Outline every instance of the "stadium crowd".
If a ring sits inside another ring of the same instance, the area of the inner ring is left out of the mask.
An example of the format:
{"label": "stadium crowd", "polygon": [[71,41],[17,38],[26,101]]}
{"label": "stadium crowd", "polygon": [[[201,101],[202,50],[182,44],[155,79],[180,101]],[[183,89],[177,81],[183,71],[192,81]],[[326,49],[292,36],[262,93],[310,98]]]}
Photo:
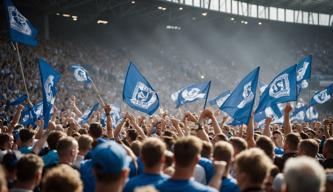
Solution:
{"label": "stadium crowd", "polygon": [[[43,57],[55,68],[63,74],[59,84],[56,102],[52,118],[48,123],[48,128],[43,130],[43,120],[39,119],[34,122],[35,126],[22,126],[20,122],[23,105],[7,107],[5,102],[22,94],[24,89],[16,54],[11,43],[1,35],[0,39],[1,81],[0,159],[2,166],[0,170],[0,190],[17,192],[28,191],[62,192],[119,191],[173,191],[274,192],[306,192],[333,191],[333,117],[310,123],[291,123],[289,117],[293,107],[289,104],[284,107],[284,124],[272,124],[272,118],[266,118],[264,129],[258,129],[253,121],[253,114],[247,126],[230,126],[226,124],[229,118],[217,110],[207,109],[200,111],[180,111],[175,115],[168,112],[173,105],[169,99],[165,99],[164,107],[156,114],[150,117],[141,116],[130,112],[124,112],[120,123],[112,129],[111,108],[110,102],[120,103],[124,76],[121,72],[126,71],[128,59],[134,57],[126,47],[110,52],[99,47],[70,42],[52,41],[42,42],[35,48],[20,47],[24,68],[32,103],[41,100],[40,82],[37,67],[37,58]],[[141,61],[149,70],[143,68],[143,73],[149,73],[155,87],[163,87],[164,93],[172,93],[175,86],[181,88],[184,82],[189,82],[198,76],[194,67],[203,68],[211,72],[218,66],[212,66],[210,60],[191,61],[176,55],[170,50],[162,50],[156,57]],[[92,104],[97,100],[94,92],[75,81],[68,70],[68,65],[78,63],[85,67],[93,78],[107,104],[91,116],[88,123],[80,124],[81,110]],[[331,59],[329,53],[333,46],[324,42],[322,47],[309,45],[305,50],[295,50],[295,55],[299,56],[314,53],[320,58],[323,66]],[[236,59],[225,56],[226,67],[225,77],[239,81],[243,74],[230,73]],[[99,124],[102,112],[106,114],[106,126]],[[159,63],[164,57],[171,58],[170,65]],[[162,86],[166,79],[174,79],[172,86]],[[326,73],[333,68],[317,67],[320,72]],[[159,76],[165,71],[176,71],[165,73]],[[221,83],[227,87],[227,83]]]}

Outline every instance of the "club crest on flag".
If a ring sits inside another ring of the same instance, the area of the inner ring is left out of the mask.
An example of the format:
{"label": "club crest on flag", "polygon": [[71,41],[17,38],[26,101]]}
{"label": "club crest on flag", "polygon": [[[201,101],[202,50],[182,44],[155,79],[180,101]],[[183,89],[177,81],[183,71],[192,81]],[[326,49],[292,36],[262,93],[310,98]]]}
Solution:
{"label": "club crest on flag", "polygon": [[49,75],[47,79],[44,84],[44,89],[46,94],[46,98],[47,102],[49,102],[53,104],[54,102],[54,98],[52,89],[54,85],[54,77],[53,75]]}
{"label": "club crest on flag", "polygon": [[144,83],[138,81],[134,89],[131,100],[131,103],[145,109],[147,109],[156,102],[157,99],[156,94],[151,88],[147,87]]}
{"label": "club crest on flag", "polygon": [[313,98],[317,103],[322,104],[328,101],[331,97],[331,95],[327,93],[327,90],[326,89],[321,91],[320,92],[313,97]]}
{"label": "club crest on flag", "polygon": [[243,100],[241,101],[237,107],[238,108],[240,109],[244,107],[245,105],[253,100],[254,96],[253,92],[251,90],[251,86],[252,82],[248,82],[244,87],[242,97],[243,95]]}
{"label": "club crest on flag", "polygon": [[289,74],[285,73],[276,78],[272,83],[270,88],[269,89],[269,94],[271,97],[278,98],[291,95],[290,94],[290,87],[289,82],[288,75]]}
{"label": "club crest on flag", "polygon": [[87,81],[87,79],[88,79],[85,71],[81,68],[75,68],[74,70],[74,74],[75,78],[79,81]]}
{"label": "club crest on flag", "polygon": [[26,35],[31,35],[32,33],[32,31],[28,23],[26,18],[15,8],[17,7],[12,6],[8,6],[8,11],[9,17],[10,27],[15,30]]}
{"label": "club crest on flag", "polygon": [[202,99],[206,97],[206,94],[201,92],[202,91],[198,88],[194,87],[195,88],[186,89],[182,91],[181,95],[184,99],[186,101],[194,101],[196,99]]}

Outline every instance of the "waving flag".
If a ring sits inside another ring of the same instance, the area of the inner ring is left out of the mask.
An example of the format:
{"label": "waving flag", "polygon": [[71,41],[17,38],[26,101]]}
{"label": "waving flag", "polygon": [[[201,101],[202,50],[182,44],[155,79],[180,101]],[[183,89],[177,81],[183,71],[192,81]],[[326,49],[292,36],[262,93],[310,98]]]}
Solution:
{"label": "waving flag", "polygon": [[[115,128],[122,120],[122,118],[120,108],[113,105],[112,104],[111,110],[112,108],[110,115],[112,119],[112,127]],[[104,112],[101,117],[101,123],[104,128],[106,125],[106,116]]]}
{"label": "waving flag", "polygon": [[74,77],[77,81],[82,82],[86,84],[90,84],[92,81],[86,70],[81,66],[79,65],[71,65],[69,68],[72,73],[73,73]]}
{"label": "waving flag", "polygon": [[258,82],[259,86],[259,90],[260,96],[261,96],[263,92],[264,92],[268,85],[264,83],[261,81]]}
{"label": "waving flag", "polygon": [[231,91],[230,90],[226,90],[228,91],[225,91],[219,94],[218,96],[211,100],[209,102],[210,105],[217,105],[218,107],[222,107],[221,106],[226,100],[230,95]]}
{"label": "waving flag", "polygon": [[252,110],[255,98],[258,79],[260,68],[261,67],[257,67],[244,78],[233,91],[227,99],[222,105],[220,108],[223,111],[227,113],[233,118],[233,123],[231,124],[235,125],[237,124],[239,125],[248,123]]}
{"label": "waving flag", "polygon": [[266,117],[266,115],[264,111],[262,112],[256,113],[254,116],[254,122],[258,124],[258,127],[260,127],[264,124]]}
{"label": "waving flag", "polygon": [[20,123],[25,126],[31,125],[34,126],[35,124],[35,117],[34,112],[32,107],[29,106],[31,105],[25,105],[25,106],[21,113],[21,118]]}
{"label": "waving flag", "polygon": [[199,99],[207,99],[209,91],[210,85],[210,81],[208,82],[197,84],[192,84],[186,87],[181,89],[178,94],[176,101],[176,108],[186,103],[194,102],[195,101]]}
{"label": "waving flag", "polygon": [[[35,119],[35,120],[43,118],[43,101],[41,101],[37,103],[32,107],[34,108],[32,108],[34,113]],[[53,113],[52,110],[50,111],[51,115]]]}
{"label": "waving flag", "polygon": [[78,119],[78,123],[83,124],[87,123],[91,115],[98,109],[99,105],[99,104],[97,101],[95,104],[86,110],[84,112],[82,116]]}
{"label": "waving flag", "polygon": [[309,106],[311,107],[308,107],[305,113],[305,117],[306,117],[304,121],[306,122],[310,122],[317,121],[319,118],[319,114],[315,109],[313,106]]}
{"label": "waving flag", "polygon": [[311,77],[311,73],[312,57],[311,55],[304,57],[297,65],[297,84],[298,94],[299,94],[301,90],[307,88],[308,86],[308,81]]}
{"label": "waving flag", "polygon": [[35,46],[37,45],[36,37],[37,33],[37,31],[32,25],[17,9],[13,4],[11,0],[4,0],[4,2],[5,10],[9,28],[9,36],[11,40],[11,41],[21,43],[28,45]]}
{"label": "waving flag", "polygon": [[268,86],[262,94],[259,101],[259,104],[256,110],[256,113],[263,111],[268,107],[274,105],[272,104],[281,103],[298,100],[297,99],[296,86],[296,69],[297,65],[293,65],[276,76]]}
{"label": "waving flag", "polygon": [[326,102],[331,99],[332,95],[332,90],[333,84],[330,85],[323,90],[316,93],[315,94],[312,98],[310,102],[311,107],[312,106],[318,104],[322,104]]}
{"label": "waving flag", "polygon": [[50,65],[46,63],[43,59],[39,59],[39,68],[42,85],[43,105],[44,128],[47,128],[48,124],[48,122],[50,119],[51,114],[51,110],[54,104],[55,98],[57,91],[56,86],[61,77],[61,74],[53,69]]}
{"label": "waving flag", "polygon": [[22,103],[28,98],[26,94],[25,94],[21,96],[20,96],[15,99],[9,100],[7,105],[9,106],[13,106],[18,105]]}
{"label": "waving flag", "polygon": [[130,62],[126,76],[123,91],[123,99],[130,107],[134,109],[148,114],[151,115],[159,108],[159,99],[158,95],[151,85],[139,71],[134,64]]}

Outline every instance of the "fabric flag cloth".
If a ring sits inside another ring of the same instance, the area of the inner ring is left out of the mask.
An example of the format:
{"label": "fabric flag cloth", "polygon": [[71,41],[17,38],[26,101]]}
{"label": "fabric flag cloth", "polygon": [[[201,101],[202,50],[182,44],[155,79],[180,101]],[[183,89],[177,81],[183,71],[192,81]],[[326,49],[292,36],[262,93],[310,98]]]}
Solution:
{"label": "fabric flag cloth", "polygon": [[301,60],[299,62],[297,65],[297,92],[299,96],[301,90],[307,88],[309,84],[308,81],[310,78],[311,80],[311,71],[312,59],[312,55],[310,55],[305,57]]}
{"label": "fabric flag cloth", "polygon": [[123,89],[123,99],[130,107],[134,109],[148,114],[151,115],[159,108],[159,98],[157,93],[146,79],[140,72],[132,62],[130,62],[128,68]]}
{"label": "fabric flag cloth", "polygon": [[219,109],[229,114],[233,119],[233,120],[232,124],[235,125],[248,124],[249,119],[251,115],[252,110],[255,99],[260,67],[257,67],[257,68],[250,72],[238,85],[233,91],[227,99],[222,105]]}
{"label": "fabric flag cloth", "polygon": [[176,103],[176,108],[177,108],[184,104],[193,102],[199,99],[207,99],[209,91],[211,81],[210,81],[203,83],[193,84],[189,85],[184,88],[182,88],[179,92],[177,96]]}
{"label": "fabric flag cloth", "polygon": [[264,92],[268,85],[264,83],[261,81],[258,82],[259,87],[259,91],[260,95],[261,96],[263,92]]}
{"label": "fabric flag cloth", "polygon": [[[122,120],[123,119],[121,115],[121,111],[120,108],[113,105],[112,104],[111,109],[110,115],[112,119],[112,128],[116,128],[117,125],[118,127],[118,125]],[[106,115],[104,112],[101,117],[101,120],[100,121],[103,127],[107,126],[106,125]]]}
{"label": "fabric flag cloth", "polygon": [[318,104],[323,104],[329,100],[330,100],[332,96],[332,92],[333,84],[330,85],[323,90],[315,93],[315,95],[311,98],[310,105],[312,106]]}
{"label": "fabric flag cloth", "polygon": [[261,96],[259,102],[259,104],[256,110],[256,113],[263,111],[268,107],[278,103],[283,103],[291,101],[295,101],[297,100],[296,77],[296,69],[297,65],[293,65],[282,72],[275,77],[270,83],[264,91]]}
{"label": "fabric flag cloth", "polygon": [[24,94],[20,96],[15,99],[11,100],[9,100],[7,105],[9,106],[13,106],[18,105],[22,103],[28,98],[26,94]]}
{"label": "fabric flag cloth", "polygon": [[51,115],[51,110],[54,104],[55,98],[57,91],[57,90],[56,86],[61,77],[61,74],[55,70],[48,64],[43,59],[39,59],[39,68],[42,85],[43,105],[43,110],[44,128],[47,128]]}
{"label": "fabric flag cloth", "polygon": [[78,119],[78,121],[80,124],[84,124],[87,123],[91,115],[98,109],[99,105],[99,104],[97,101],[95,104],[86,110],[85,111],[82,116]]}
{"label": "fabric flag cloth", "polygon": [[[35,120],[42,119],[43,117],[43,101],[41,101],[39,102],[34,105],[32,109],[33,109],[34,115],[35,116]],[[52,114],[53,112],[52,108],[50,113]]]}
{"label": "fabric flag cloth", "polygon": [[37,30],[29,21],[29,20],[24,17],[18,10],[14,5],[11,0],[4,0],[4,3],[6,15],[8,23],[9,31],[9,35],[10,39],[14,42],[21,43],[32,46],[36,46],[37,44],[36,35],[37,37]]}
{"label": "fabric flag cloth", "polygon": [[26,126],[30,125],[35,126],[35,115],[33,109],[30,105],[25,105],[25,106],[21,113],[21,117],[20,124],[24,125],[22,126]]}
{"label": "fabric flag cloth", "polygon": [[317,121],[319,118],[319,114],[316,109],[312,106],[311,106],[309,107],[308,107],[305,113],[305,117],[306,117],[304,121],[306,122],[310,122]]}
{"label": "fabric flag cloth", "polygon": [[266,115],[264,111],[262,112],[256,113],[254,116],[254,122],[258,124],[258,127],[260,127],[264,124],[266,117]]}
{"label": "fabric flag cloth", "polygon": [[88,74],[88,73],[82,66],[78,65],[71,65],[69,68],[69,70],[73,73],[74,77],[77,81],[82,82],[86,84],[90,84],[92,81],[89,75]]}
{"label": "fabric flag cloth", "polygon": [[221,106],[226,100],[230,95],[231,91],[230,90],[226,90],[228,91],[225,91],[219,94],[218,96],[211,100],[209,102],[210,105],[217,105],[218,107],[222,107]]}
{"label": "fabric flag cloth", "polygon": [[318,112],[317,112],[313,106],[303,106],[294,110],[290,118],[292,122],[298,122],[296,121],[303,122],[310,122],[317,121],[319,116]]}

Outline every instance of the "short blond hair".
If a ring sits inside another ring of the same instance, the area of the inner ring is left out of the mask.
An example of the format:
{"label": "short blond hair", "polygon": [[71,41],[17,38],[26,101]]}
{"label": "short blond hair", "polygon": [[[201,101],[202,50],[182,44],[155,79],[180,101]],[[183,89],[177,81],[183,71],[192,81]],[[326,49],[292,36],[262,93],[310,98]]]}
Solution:
{"label": "short blond hair", "polygon": [[79,151],[86,151],[90,149],[91,149],[93,141],[93,138],[91,136],[87,135],[81,135],[78,140]]}
{"label": "short blond hair", "polygon": [[177,166],[186,167],[193,162],[196,156],[201,154],[202,146],[202,141],[198,138],[194,136],[188,136],[180,138],[175,144],[174,149],[174,154],[175,162]]}
{"label": "short blond hair", "polygon": [[83,190],[83,184],[80,178],[80,176],[79,172],[67,165],[63,164],[53,168],[48,171],[43,179],[42,184],[42,192],[82,192]]}

